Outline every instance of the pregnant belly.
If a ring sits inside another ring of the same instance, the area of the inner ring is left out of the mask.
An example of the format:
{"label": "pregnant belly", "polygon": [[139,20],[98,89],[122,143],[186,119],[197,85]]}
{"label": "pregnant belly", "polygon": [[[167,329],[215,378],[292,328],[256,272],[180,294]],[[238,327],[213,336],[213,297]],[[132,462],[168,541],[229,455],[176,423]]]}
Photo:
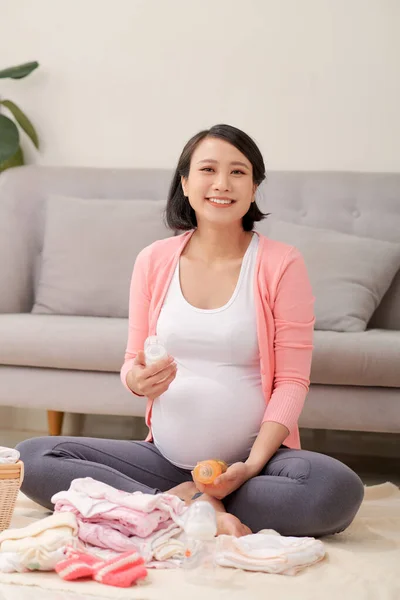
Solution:
{"label": "pregnant belly", "polygon": [[152,416],[152,429],[155,442],[160,451],[173,463],[184,468],[193,468],[198,461],[213,457],[222,459],[230,464],[237,461],[246,459],[259,429],[265,408],[264,400],[260,386],[250,386],[249,382],[235,381],[228,384],[203,377],[191,376],[177,377],[169,390],[154,402]]}

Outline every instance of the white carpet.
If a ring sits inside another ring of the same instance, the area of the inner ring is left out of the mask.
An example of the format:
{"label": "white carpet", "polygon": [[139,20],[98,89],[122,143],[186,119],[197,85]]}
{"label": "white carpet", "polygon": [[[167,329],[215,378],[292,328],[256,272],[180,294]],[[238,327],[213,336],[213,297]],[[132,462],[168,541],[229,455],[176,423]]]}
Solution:
{"label": "white carpet", "polygon": [[[133,600],[218,600],[226,598],[230,600],[292,600],[400,600],[400,490],[390,482],[366,488],[365,500],[353,524],[344,533],[324,538],[328,556],[320,563],[293,577],[236,571],[235,583],[222,588],[206,588],[186,583],[181,572],[173,570],[161,571],[151,571],[147,585],[125,589],[113,588],[92,582],[64,582],[54,573],[0,574],[0,583],[34,586],[53,590],[74,592],[78,597],[84,595],[111,598],[129,598]],[[45,511],[20,494],[11,526],[21,527],[44,515]],[[54,598],[58,595],[55,591]]]}

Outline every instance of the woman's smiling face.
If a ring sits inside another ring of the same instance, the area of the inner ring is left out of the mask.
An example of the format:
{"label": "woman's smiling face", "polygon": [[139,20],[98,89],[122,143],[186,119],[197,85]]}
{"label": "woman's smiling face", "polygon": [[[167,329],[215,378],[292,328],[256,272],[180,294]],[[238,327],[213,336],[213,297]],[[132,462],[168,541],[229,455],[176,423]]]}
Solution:
{"label": "woman's smiling face", "polygon": [[242,218],[248,211],[254,198],[256,186],[253,181],[253,170],[251,162],[234,146],[220,138],[208,137],[199,143],[192,155],[188,178],[182,178],[183,190],[196,214],[197,224],[209,222],[215,225],[227,226],[236,222],[241,225]]}

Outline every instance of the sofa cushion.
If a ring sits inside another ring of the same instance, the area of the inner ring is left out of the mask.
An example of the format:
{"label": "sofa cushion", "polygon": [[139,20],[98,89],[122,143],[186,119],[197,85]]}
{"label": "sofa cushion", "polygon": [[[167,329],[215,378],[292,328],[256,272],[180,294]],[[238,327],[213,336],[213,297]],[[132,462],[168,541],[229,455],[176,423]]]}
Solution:
{"label": "sofa cushion", "polygon": [[316,329],[325,330],[353,332],[365,330],[370,319],[400,267],[400,244],[346,234],[331,230],[322,229],[271,219],[267,226],[267,233],[270,238],[291,244],[298,248],[305,260],[316,300],[315,305]]}
{"label": "sofa cushion", "polygon": [[58,196],[52,196],[47,200],[43,250],[40,274],[33,312],[37,314],[51,314],[108,317],[128,317],[129,288],[133,266],[137,255],[141,249],[159,239],[171,236],[163,222],[164,201],[134,200],[83,199]]}
{"label": "sofa cushion", "polygon": [[12,366],[24,366],[93,371],[119,372],[124,360],[124,355],[128,333],[128,319],[88,317],[26,314],[0,314],[0,364]]}
{"label": "sofa cushion", "polygon": [[391,387],[400,387],[400,332],[394,331],[372,329],[362,332],[347,332],[314,331],[314,348],[311,373],[311,383],[316,384]]}

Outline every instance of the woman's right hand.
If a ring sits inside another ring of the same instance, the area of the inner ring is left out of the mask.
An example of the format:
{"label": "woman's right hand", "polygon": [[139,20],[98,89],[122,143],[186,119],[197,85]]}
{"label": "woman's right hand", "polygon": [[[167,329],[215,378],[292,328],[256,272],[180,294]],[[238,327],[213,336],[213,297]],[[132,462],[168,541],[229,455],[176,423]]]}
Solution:
{"label": "woman's right hand", "polygon": [[152,365],[146,366],[145,356],[143,351],[139,351],[135,359],[131,370],[128,374],[127,381],[128,385],[133,392],[139,395],[145,396],[151,400],[153,400],[167,391],[170,385],[176,376],[177,368],[173,358],[169,356]]}

